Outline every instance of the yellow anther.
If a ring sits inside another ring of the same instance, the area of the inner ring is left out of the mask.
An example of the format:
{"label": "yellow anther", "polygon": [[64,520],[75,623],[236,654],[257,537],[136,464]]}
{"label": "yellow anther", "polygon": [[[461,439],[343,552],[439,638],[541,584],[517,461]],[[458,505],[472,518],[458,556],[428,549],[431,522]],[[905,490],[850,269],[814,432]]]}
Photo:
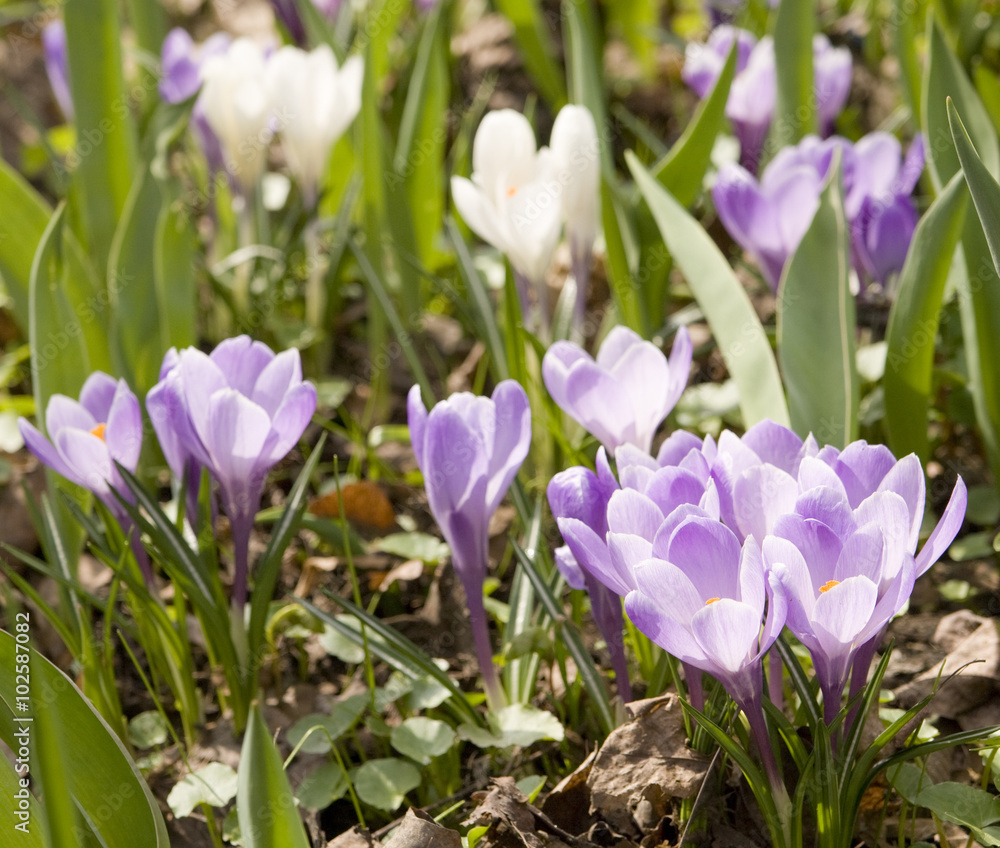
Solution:
{"label": "yellow anther", "polygon": [[104,435],[106,428],[106,423],[100,423],[88,432],[104,441]]}
{"label": "yellow anther", "polygon": [[705,603],[706,606],[710,605],[722,599],[718,597],[712,597],[714,598],[707,599]]}
{"label": "yellow anther", "polygon": [[819,593],[825,593],[836,586],[839,585],[840,581],[834,580],[829,580],[819,588]]}

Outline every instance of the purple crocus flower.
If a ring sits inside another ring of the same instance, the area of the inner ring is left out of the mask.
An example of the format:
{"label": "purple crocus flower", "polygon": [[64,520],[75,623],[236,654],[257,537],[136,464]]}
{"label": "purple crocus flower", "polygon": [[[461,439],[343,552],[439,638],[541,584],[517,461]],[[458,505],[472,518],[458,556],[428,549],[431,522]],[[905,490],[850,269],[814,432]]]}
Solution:
{"label": "purple crocus flower", "polygon": [[828,446],[801,461],[798,472],[799,494],[793,509],[774,522],[773,535],[764,540],[764,561],[773,567],[789,591],[789,627],[811,651],[823,691],[828,722],[837,714],[844,684],[853,667],[852,695],[862,688],[874,653],[889,620],[901,610],[909,596],[915,578],[924,573],[946,550],[962,525],[967,498],[965,485],[959,478],[944,513],[922,550],[916,554],[924,511],[925,487],[921,463],[913,453],[897,462],[887,447],[856,441],[840,451]]}
{"label": "purple crocus flower", "polygon": [[119,473],[115,463],[134,473],[142,446],[142,418],[138,400],[124,380],[117,380],[102,372],[95,372],[85,382],[78,401],[56,393],[48,401],[44,420],[49,439],[23,417],[18,423],[21,435],[28,448],[43,463],[71,482],[88,490],[101,500],[126,531],[139,564],[148,582],[152,576],[148,560],[132,528],[133,523],[116,494],[128,502],[134,501]]}
{"label": "purple crocus flower", "polygon": [[[306,29],[298,10],[296,0],[271,0],[271,4],[277,17],[285,27],[293,41],[299,46],[304,46],[307,40],[306,35]],[[329,21],[335,21],[344,0],[313,0],[313,4],[321,14]]]}
{"label": "purple crocus flower", "polygon": [[221,500],[232,525],[235,566],[233,592],[234,605],[242,610],[247,594],[249,538],[267,473],[298,442],[316,407],[315,386],[302,379],[299,351],[292,349],[276,355],[269,347],[244,335],[221,342],[209,356],[192,347],[166,357],[160,383],[149,393],[153,406],[146,405],[174,474],[183,475],[186,469],[192,486],[198,483],[192,475],[199,466],[207,467],[220,488]]}
{"label": "purple crocus flower", "polygon": [[419,468],[423,473],[430,509],[452,551],[452,561],[465,590],[476,648],[487,697],[495,709],[505,701],[493,662],[483,598],[483,585],[488,565],[488,525],[528,452],[531,436],[531,412],[526,393],[515,380],[499,382],[490,399],[460,392],[435,405],[428,414],[417,385],[408,394],[408,418],[412,445]]}
{"label": "purple crocus flower", "polygon": [[687,383],[692,355],[692,344],[686,328],[679,329],[668,361],[660,349],[627,328],[618,326],[611,331],[602,344],[595,361],[581,348],[572,342],[560,341],[550,347],[543,360],[542,373],[547,389],[560,408],[590,432],[612,453],[622,444],[631,444],[649,453],[657,428],[677,402]]}
{"label": "purple crocus flower", "polygon": [[637,588],[626,596],[625,609],[636,627],[654,642],[687,665],[712,675],[723,685],[747,717],[772,786],[781,787],[780,776],[771,749],[763,709],[764,696],[762,658],[778,636],[786,620],[786,599],[782,588],[773,575],[766,574],[757,541],[751,536],[741,546],[735,534],[719,522],[697,516],[688,518],[668,534],[658,533],[649,555],[633,564]]}
{"label": "purple crocus flower", "polygon": [[[590,564],[595,550],[600,554],[607,554],[603,542],[607,533],[607,504],[618,486],[603,448],[598,451],[596,474],[585,467],[573,467],[555,475],[548,485],[547,494],[551,510],[560,528],[569,521],[575,522],[577,533],[566,537],[567,544],[556,557],[557,566],[572,588],[585,589],[590,597],[593,617],[608,647],[620,694],[625,702],[632,700],[623,640],[621,601],[619,595],[608,588],[591,569],[598,571],[605,567],[602,563]],[[579,535],[592,534],[597,544],[583,545],[578,543]]]}
{"label": "purple crocus flower", "polygon": [[56,18],[44,28],[41,36],[47,73],[53,93],[65,118],[69,121],[74,120],[74,108],[68,80],[68,67],[65,25],[62,19]]}
{"label": "purple crocus flower", "polygon": [[[180,103],[196,95],[202,86],[201,69],[205,61],[212,57],[225,54],[233,39],[226,33],[215,33],[199,46],[195,44],[188,33],[183,28],[173,28],[164,39],[161,51],[162,76],[159,83],[160,96],[166,103]],[[191,116],[191,126],[200,147],[213,172],[224,168],[224,159],[220,141],[209,125],[201,101],[196,101]]]}
{"label": "purple crocus flower", "polygon": [[[736,72],[726,105],[726,115],[741,146],[741,163],[750,173],[756,173],[763,149],[775,112],[777,100],[777,81],[773,40],[768,36],[757,41],[751,33],[724,24],[714,29],[705,45],[688,44],[682,78],[703,98],[715,84],[734,40],[738,51]],[[816,34],[813,43],[814,84],[820,130],[825,136],[832,132],[835,120],[845,105],[850,89],[852,61],[848,48],[833,47],[826,35]]]}
{"label": "purple crocus flower", "polygon": [[853,264],[862,280],[872,280],[886,288],[903,267],[919,216],[911,196],[923,170],[925,158],[923,136],[915,137],[901,165],[901,148],[897,139],[888,133],[872,133],[859,141],[854,147],[856,158],[854,180],[846,205],[851,227]]}

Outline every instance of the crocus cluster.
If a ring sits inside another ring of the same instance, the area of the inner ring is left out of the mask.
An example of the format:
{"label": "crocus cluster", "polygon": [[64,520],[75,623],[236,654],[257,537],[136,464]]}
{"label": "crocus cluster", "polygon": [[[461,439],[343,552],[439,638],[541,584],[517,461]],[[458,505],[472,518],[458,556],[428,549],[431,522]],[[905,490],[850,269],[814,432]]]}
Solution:
{"label": "crocus cluster", "polygon": [[[630,445],[617,450],[618,484],[603,470],[597,475],[602,484],[577,489],[590,500],[574,506],[575,514],[591,518],[558,517],[559,527],[579,566],[621,598],[634,625],[687,666],[714,675],[746,712],[755,736],[762,742],[762,657],[785,625],[809,649],[823,696],[827,721],[839,713],[844,689],[853,672],[852,691],[862,686],[886,624],[905,606],[915,580],[943,554],[961,527],[967,499],[965,485],[959,478],[944,513],[922,549],[918,550],[925,498],[924,474],[915,454],[897,461],[886,447],[858,441],[841,450],[816,443],[770,421],[762,421],[740,438],[727,430],[716,440],[676,431],[663,444],[656,458]],[[761,744],[766,766],[770,757],[768,746]]]}
{"label": "crocus cluster", "polygon": [[712,194],[719,217],[733,239],[754,257],[762,273],[773,290],[777,291],[782,271],[808,229],[836,151],[840,151],[843,179],[845,212],[850,224],[852,264],[863,284],[877,283],[885,291],[902,268],[918,218],[911,195],[924,166],[923,140],[918,135],[903,160],[899,141],[889,133],[875,132],[853,144],[840,136],[823,140],[811,135],[795,146],[782,149],[766,167],[759,181],[742,166],[732,163],[720,167]]}
{"label": "crocus cluster", "polygon": [[[585,106],[567,105],[557,115],[548,147],[537,148],[534,131],[525,116],[508,108],[486,114],[473,142],[473,172],[470,179],[453,177],[451,183],[454,202],[466,223],[482,238],[506,255],[513,269],[524,316],[530,322],[544,327],[547,322],[547,300],[545,278],[564,224],[570,246],[577,291],[574,317],[578,325],[582,320],[590,271],[591,253],[600,224],[600,150],[594,118]],[[540,319],[530,319],[535,308]],[[535,307],[530,298],[534,289]]]}
{"label": "crocus cluster", "polygon": [[[736,73],[727,99],[726,113],[741,147],[741,162],[750,173],[755,173],[774,117],[777,99],[777,81],[773,40],[768,36],[758,40],[749,32],[724,24],[714,28],[705,44],[693,42],[687,46],[682,78],[700,97],[704,97],[715,85],[733,44],[737,44],[737,60]],[[852,64],[850,50],[833,47],[825,35],[817,34],[813,42],[813,59],[816,106],[821,132],[828,136],[845,104],[850,90]]]}
{"label": "crocus cluster", "polygon": [[213,168],[225,167],[244,191],[250,191],[265,168],[269,144],[276,130],[280,135],[289,168],[300,184],[308,204],[313,204],[332,148],[359,112],[363,65],[360,57],[351,57],[340,68],[329,45],[322,45],[309,53],[291,45],[270,53],[250,39],[216,35],[198,47],[183,30],[174,29],[165,40],[162,55],[163,77],[160,84],[161,95],[169,102],[180,102],[200,92],[192,116],[198,138]]}
{"label": "crocus cluster", "polygon": [[530,406],[523,388],[514,380],[499,383],[490,399],[466,393],[456,393],[427,411],[417,385],[412,388],[408,397],[408,418],[411,440],[418,465],[423,474],[430,509],[451,549],[453,563],[465,591],[478,658],[490,704],[495,708],[503,704],[503,695],[493,662],[483,598],[483,585],[488,567],[489,523],[528,452],[531,436]]}
{"label": "crocus cluster", "polygon": [[[233,600],[238,609],[246,602],[249,537],[268,471],[297,444],[316,407],[316,393],[312,384],[302,379],[299,352],[293,349],[276,355],[264,344],[243,336],[221,342],[209,356],[194,348],[167,353],[158,382],[146,397],[146,407],[166,459],[177,481],[188,481],[187,510],[193,525],[196,520],[197,493],[203,468],[207,469],[219,488],[222,504],[232,524],[235,568]],[[48,402],[45,419],[48,440],[24,418],[18,423],[27,447],[48,467],[98,496],[127,530],[132,524],[118,497],[133,502],[115,463],[134,473],[142,444],[142,419],[139,401],[123,380],[116,381],[104,373],[94,373],[84,385],[78,402],[57,393]],[[150,578],[146,557],[137,550],[137,558]]]}

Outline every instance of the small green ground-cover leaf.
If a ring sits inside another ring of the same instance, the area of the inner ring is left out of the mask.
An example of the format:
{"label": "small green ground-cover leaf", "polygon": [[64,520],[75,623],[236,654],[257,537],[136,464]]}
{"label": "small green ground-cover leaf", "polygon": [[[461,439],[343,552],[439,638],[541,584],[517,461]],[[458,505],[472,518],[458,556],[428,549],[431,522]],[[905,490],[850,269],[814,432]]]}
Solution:
{"label": "small green ground-cover leaf", "polygon": [[351,772],[352,780],[356,793],[361,800],[374,807],[390,812],[398,808],[403,802],[407,793],[421,785],[420,771],[412,764],[403,760],[392,758],[382,758],[368,761]]}
{"label": "small green ground-cover leaf", "polygon": [[237,794],[237,773],[229,766],[219,763],[211,763],[187,775],[173,787],[167,798],[167,802],[176,818],[188,817],[198,805],[205,803],[215,807],[222,807],[229,803]]}
{"label": "small green ground-cover leaf", "polygon": [[445,560],[450,554],[450,549],[448,545],[438,538],[429,534],[418,532],[392,534],[376,540],[372,544],[372,550],[391,554],[407,559],[420,560],[427,564],[435,565]]}
{"label": "small green ground-cover leaf", "polygon": [[132,743],[136,748],[144,749],[163,744],[168,740],[168,730],[166,721],[161,713],[155,710],[150,710],[139,714],[129,720],[129,736]]}
{"label": "small green ground-cover leaf", "polygon": [[453,746],[458,737],[453,729],[445,722],[421,716],[416,716],[407,719],[400,725],[392,729],[390,740],[392,747],[400,753],[424,765],[429,764],[433,758],[443,755]]}
{"label": "small green ground-cover leaf", "polygon": [[331,750],[331,741],[335,742],[357,722],[370,702],[367,695],[359,694],[347,697],[335,704],[329,715],[317,714],[305,716],[294,723],[286,732],[286,738],[289,744],[295,747],[301,742],[300,752],[315,754],[325,754]]}
{"label": "small green ground-cover leaf", "polygon": [[542,740],[561,741],[564,737],[564,729],[556,717],[550,713],[522,704],[513,704],[499,710],[488,717],[490,731],[468,724],[462,724],[458,729],[458,737],[471,742],[481,748],[518,746],[525,747]]}
{"label": "small green ground-cover leaf", "polygon": [[307,774],[300,784],[295,793],[297,799],[304,808],[314,810],[323,809],[346,794],[348,789],[348,780],[340,764],[336,762],[326,762]]}

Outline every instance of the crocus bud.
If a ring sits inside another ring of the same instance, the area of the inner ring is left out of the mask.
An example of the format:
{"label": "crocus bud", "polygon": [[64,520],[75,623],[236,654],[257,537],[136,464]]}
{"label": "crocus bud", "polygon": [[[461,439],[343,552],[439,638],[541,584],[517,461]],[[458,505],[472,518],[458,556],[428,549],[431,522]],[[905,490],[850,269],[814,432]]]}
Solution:
{"label": "crocus bud", "polygon": [[491,706],[501,706],[503,697],[493,662],[483,598],[483,586],[488,566],[489,523],[528,452],[531,436],[530,406],[523,388],[512,379],[499,383],[490,399],[459,392],[427,411],[421,398],[419,385],[412,388],[408,397],[408,416],[411,439],[417,463],[423,473],[430,509],[451,549],[453,565],[464,587],[480,667]]}
{"label": "crocus bud", "polygon": [[691,339],[683,326],[678,330],[669,361],[657,347],[627,328],[619,326],[614,328],[605,339],[595,360],[576,344],[566,341],[554,343],[543,358],[543,379],[550,394],[559,406],[597,438],[610,453],[621,445],[631,444],[648,453],[657,428],[677,402],[687,383],[692,355]]}
{"label": "crocus bud", "polygon": [[74,117],[74,109],[69,84],[65,25],[62,19],[56,18],[42,30],[42,40],[47,74],[55,97],[65,118],[71,122]]}
{"label": "crocus bud", "polygon": [[473,143],[473,171],[471,179],[452,177],[451,185],[454,204],[471,230],[507,256],[518,278],[523,315],[528,316],[532,312],[528,293],[530,285],[535,288],[540,312],[546,314],[545,276],[559,238],[563,209],[554,158],[548,148],[537,149],[533,130],[524,115],[510,109],[502,109],[488,114],[483,118]]}
{"label": "crocus bud", "polygon": [[850,50],[845,47],[834,47],[824,34],[815,34],[813,40],[813,61],[818,123],[821,134],[825,136],[833,132],[835,119],[843,109],[849,96],[852,73],[852,58]]}
{"label": "crocus bud", "polygon": [[267,72],[271,100],[289,167],[301,184],[310,204],[315,201],[319,185],[333,146],[354,119],[360,109],[363,72],[363,62],[360,56],[350,57],[340,69],[329,45],[322,45],[309,53],[292,46],[283,47],[268,61]]}
{"label": "crocus bud", "polygon": [[684,65],[682,71],[682,79],[701,98],[705,97],[711,90],[721,73],[733,43],[737,44],[736,74],[742,73],[747,66],[751,53],[757,42],[756,36],[746,30],[724,24],[714,28],[705,43],[689,42],[686,47]]}
{"label": "crocus bud", "polygon": [[244,189],[250,189],[265,167],[267,147],[271,136],[269,124],[271,113],[266,76],[264,52],[257,44],[246,38],[239,38],[232,43],[224,54],[209,57],[200,68],[203,86],[199,102],[209,125],[220,141],[225,155],[227,170],[237,178]]}
{"label": "crocus bud", "polygon": [[296,445],[316,408],[316,392],[312,384],[302,379],[299,351],[292,349],[277,355],[264,344],[242,336],[222,341],[209,356],[192,347],[168,358],[159,384],[150,392],[147,408],[174,474],[206,466],[220,488],[221,500],[232,525],[236,565],[233,590],[234,604],[242,609],[247,591],[249,537],[268,471]]}

